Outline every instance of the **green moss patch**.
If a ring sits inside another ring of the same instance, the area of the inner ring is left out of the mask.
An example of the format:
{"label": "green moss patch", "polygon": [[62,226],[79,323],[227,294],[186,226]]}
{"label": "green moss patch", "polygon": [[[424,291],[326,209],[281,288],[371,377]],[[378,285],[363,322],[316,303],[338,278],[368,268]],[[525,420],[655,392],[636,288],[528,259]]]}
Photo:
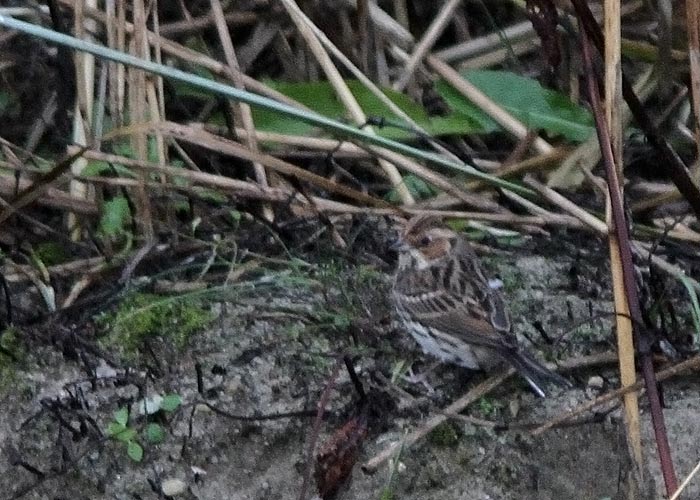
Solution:
{"label": "green moss patch", "polygon": [[127,296],[120,304],[114,312],[102,315],[97,319],[98,325],[108,333],[101,340],[103,346],[115,348],[126,355],[136,353],[146,340],[161,338],[179,350],[185,347],[191,335],[207,326],[216,316],[205,306],[205,301],[188,296],[166,297],[147,293],[134,293]]}
{"label": "green moss patch", "polygon": [[431,431],[428,437],[429,442],[436,446],[443,447],[453,447],[458,444],[460,435],[455,426],[450,422],[444,422]]}

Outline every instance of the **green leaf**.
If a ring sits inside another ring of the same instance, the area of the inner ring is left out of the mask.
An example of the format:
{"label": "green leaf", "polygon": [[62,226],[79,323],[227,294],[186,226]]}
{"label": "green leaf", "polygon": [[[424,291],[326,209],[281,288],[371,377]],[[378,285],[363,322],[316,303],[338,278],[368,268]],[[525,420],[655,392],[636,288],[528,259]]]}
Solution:
{"label": "green leaf", "polygon": [[158,424],[154,423],[149,423],[145,430],[145,434],[146,438],[150,443],[157,444],[162,443],[165,437],[165,432],[162,426]]}
{"label": "green leaf", "polygon": [[140,444],[134,441],[129,441],[127,445],[127,454],[133,461],[137,462],[141,462],[143,455],[143,449]]}
{"label": "green leaf", "polygon": [[[497,129],[494,124],[483,119],[483,115],[470,102],[463,102],[462,109],[443,117],[430,117],[420,104],[416,103],[407,96],[389,89],[382,89],[386,96],[430,135],[482,133],[488,131],[483,128],[484,122],[493,130]],[[346,120],[345,108],[338,99],[331,85],[327,82],[293,83],[274,81],[267,81],[267,85],[324,116],[335,119]],[[313,126],[282,115],[276,111],[253,108],[253,116],[257,128],[266,131],[297,135],[312,135],[316,130]],[[346,83],[367,116],[381,118],[407,126],[403,120],[398,117],[360,82],[349,79]],[[411,131],[389,126],[374,128],[380,136],[396,139],[413,139],[417,136]],[[472,117],[477,116],[478,120]]]}
{"label": "green leaf", "polygon": [[[412,174],[409,174],[403,177],[404,183],[413,197],[419,200],[429,198],[435,195],[439,192],[420,178]],[[392,203],[399,203],[401,200],[395,189],[393,189],[386,194],[385,199]]]}
{"label": "green leaf", "polygon": [[[533,130],[544,130],[553,135],[561,135],[572,142],[582,142],[588,139],[594,131],[592,116],[587,109],[574,103],[566,96],[560,93],[543,87],[535,80],[504,71],[480,70],[469,70],[462,73],[462,76],[489,97]],[[439,92],[451,106],[464,112],[468,101],[460,95],[455,97],[456,90],[445,90],[452,87],[441,81],[437,86]]]}
{"label": "green leaf", "polygon": [[121,442],[127,443],[131,441],[136,437],[137,433],[135,429],[127,427],[120,432],[111,436],[114,439]]}
{"label": "green leaf", "polygon": [[102,214],[99,226],[99,230],[103,235],[110,236],[114,236],[121,233],[129,219],[130,215],[130,211],[127,199],[125,197],[119,196],[105,202],[102,207]]}
{"label": "green leaf", "polygon": [[229,212],[228,213],[233,222],[239,223],[240,222],[242,217],[242,213],[236,210],[229,210]]}
{"label": "green leaf", "polygon": [[120,164],[113,163],[111,164],[107,162],[98,160],[90,160],[85,168],[81,171],[81,175],[86,176],[92,176],[111,175],[115,173],[120,177],[136,178],[136,175],[128,168]]}
{"label": "green leaf", "polygon": [[207,188],[200,186],[194,186],[193,191],[203,200],[208,201],[214,204],[220,205],[224,204],[228,201],[228,197],[219,191],[213,189]]}
{"label": "green leaf", "polygon": [[112,149],[113,152],[118,155],[127,157],[131,158],[134,156],[132,147],[128,141],[123,141],[121,142],[117,142],[113,144]]}
{"label": "green leaf", "polygon": [[128,422],[129,414],[127,407],[123,407],[114,412],[114,420],[119,424],[120,424],[125,427],[126,426]]}
{"label": "green leaf", "polygon": [[108,426],[106,430],[107,435],[110,437],[114,437],[125,431],[127,428],[126,426],[120,423],[116,422],[111,422]]}
{"label": "green leaf", "polygon": [[170,394],[164,396],[161,402],[160,407],[163,411],[170,412],[174,411],[181,405],[182,401],[180,396],[176,394]]}

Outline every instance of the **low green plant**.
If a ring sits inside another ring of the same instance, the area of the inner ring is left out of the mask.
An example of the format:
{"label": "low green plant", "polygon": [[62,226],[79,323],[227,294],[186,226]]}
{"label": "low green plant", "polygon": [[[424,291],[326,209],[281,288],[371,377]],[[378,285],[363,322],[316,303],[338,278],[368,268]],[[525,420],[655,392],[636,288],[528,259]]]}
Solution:
{"label": "low green plant", "polygon": [[[141,430],[130,424],[130,412],[125,406],[115,411],[113,421],[109,423],[106,429],[107,436],[116,441],[123,444],[129,458],[135,462],[141,462],[144,454],[144,448],[137,438],[141,435],[143,442],[154,445],[162,443],[165,438],[165,431],[161,425],[155,422],[148,422]],[[161,411],[166,414],[174,412],[180,406],[182,401],[180,396],[175,393],[163,396],[159,395],[141,402],[140,407],[147,418],[152,418]]]}
{"label": "low green plant", "polygon": [[487,417],[496,415],[500,411],[501,405],[487,398],[483,397],[479,401],[478,405],[480,411],[483,415]]}
{"label": "low green plant", "polygon": [[450,422],[444,422],[431,431],[428,436],[428,440],[433,444],[440,447],[452,447],[457,445],[459,441],[459,434],[454,425]]}

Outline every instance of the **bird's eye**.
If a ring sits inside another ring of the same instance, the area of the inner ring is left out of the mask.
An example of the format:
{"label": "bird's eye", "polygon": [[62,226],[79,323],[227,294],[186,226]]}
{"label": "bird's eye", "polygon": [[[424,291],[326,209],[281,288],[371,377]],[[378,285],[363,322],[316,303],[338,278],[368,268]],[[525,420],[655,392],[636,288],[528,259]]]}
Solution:
{"label": "bird's eye", "polygon": [[430,244],[432,242],[432,238],[429,236],[424,236],[420,241],[420,245],[422,246],[426,246]]}

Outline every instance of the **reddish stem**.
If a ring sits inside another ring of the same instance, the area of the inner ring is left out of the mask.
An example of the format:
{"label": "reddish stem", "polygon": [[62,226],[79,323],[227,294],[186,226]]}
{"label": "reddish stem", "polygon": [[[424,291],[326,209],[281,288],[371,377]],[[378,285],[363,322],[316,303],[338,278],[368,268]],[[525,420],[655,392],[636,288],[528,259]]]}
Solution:
{"label": "reddish stem", "polygon": [[651,336],[644,329],[640,305],[635,278],[627,223],[624,213],[620,186],[616,171],[609,135],[608,127],[601,107],[597,84],[592,61],[589,40],[582,26],[581,44],[591,105],[596,123],[596,128],[607,176],[614,226],[618,241],[623,274],[623,281],[635,335],[635,343],[641,360],[642,372],[650,405],[650,410],[657,446],[662,473],[668,495],[670,496],[677,490],[677,481],[674,470],[651,354]]}

